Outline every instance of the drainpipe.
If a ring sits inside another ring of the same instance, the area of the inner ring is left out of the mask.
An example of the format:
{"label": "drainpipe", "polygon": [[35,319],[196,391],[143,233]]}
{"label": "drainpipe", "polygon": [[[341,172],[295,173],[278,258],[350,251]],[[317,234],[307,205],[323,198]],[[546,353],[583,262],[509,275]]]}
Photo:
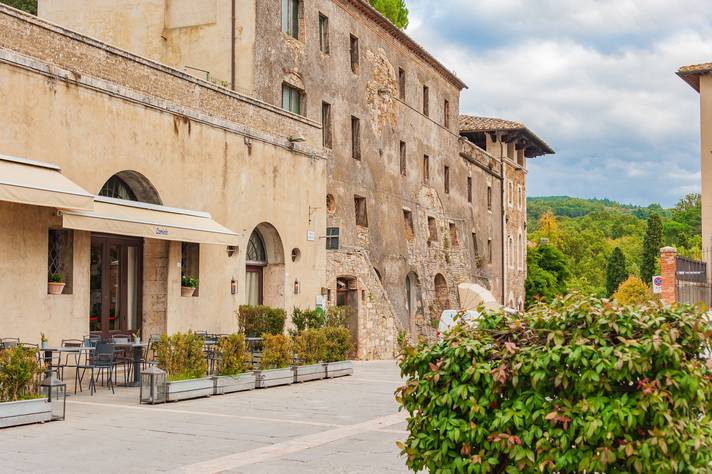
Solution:
{"label": "drainpipe", "polygon": [[498,132],[498,140],[500,144],[500,173],[501,191],[500,195],[501,199],[501,250],[502,248],[501,256],[502,278],[502,305],[506,307],[506,270],[505,253],[507,248],[506,245],[506,228],[505,195],[505,185],[506,187],[504,172],[504,152],[502,138]]}
{"label": "drainpipe", "polygon": [[235,56],[236,52],[236,48],[235,44],[236,40],[236,35],[235,31],[236,23],[236,0],[232,0],[231,5],[231,89],[235,91],[236,83],[236,65],[235,67],[236,60]]}

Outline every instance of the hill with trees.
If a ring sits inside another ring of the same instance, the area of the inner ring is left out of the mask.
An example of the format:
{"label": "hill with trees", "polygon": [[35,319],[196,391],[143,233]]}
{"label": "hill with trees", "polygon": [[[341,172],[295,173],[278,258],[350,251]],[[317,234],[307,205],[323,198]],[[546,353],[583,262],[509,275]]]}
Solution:
{"label": "hill with trees", "polygon": [[[646,207],[623,204],[605,199],[582,199],[563,196],[528,198],[528,229],[530,248],[528,260],[529,272],[527,300],[529,304],[537,298],[550,299],[552,291],[559,293],[572,290],[577,290],[590,295],[611,296],[619,284],[630,276],[638,276],[648,285],[650,276],[658,272],[658,254],[660,246],[671,245],[678,249],[679,254],[693,258],[701,258],[701,204],[699,194],[690,194],[681,199],[673,209],[665,209],[656,203]],[[559,254],[542,251],[542,247],[551,247],[563,255],[565,267],[562,272]],[[546,262],[547,258],[553,258],[555,262]],[[557,271],[546,269],[553,265]],[[567,275],[562,283],[561,274]]]}

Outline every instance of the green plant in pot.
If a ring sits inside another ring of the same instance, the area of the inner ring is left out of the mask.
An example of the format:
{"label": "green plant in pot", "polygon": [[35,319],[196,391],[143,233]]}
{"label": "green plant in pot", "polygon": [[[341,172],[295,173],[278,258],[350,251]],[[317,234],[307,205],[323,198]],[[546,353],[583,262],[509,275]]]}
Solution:
{"label": "green plant in pot", "polygon": [[0,402],[6,402],[32,399],[40,397],[38,383],[43,373],[43,370],[36,356],[36,351],[29,348],[21,347],[3,349],[0,353]]}
{"label": "green plant in pot", "polygon": [[60,295],[63,291],[66,284],[63,280],[63,276],[58,273],[54,273],[49,275],[48,280],[48,294],[53,295]]}
{"label": "green plant in pot", "polygon": [[184,275],[181,279],[181,295],[184,297],[192,297],[197,289],[199,282],[197,278],[188,275]]}
{"label": "green plant in pot", "polygon": [[43,349],[47,349],[48,347],[48,340],[45,334],[43,333],[41,333],[41,348]]}
{"label": "green plant in pot", "polygon": [[251,369],[251,362],[245,338],[243,334],[232,334],[220,338],[215,349],[217,361],[217,375],[222,376],[236,376]]}

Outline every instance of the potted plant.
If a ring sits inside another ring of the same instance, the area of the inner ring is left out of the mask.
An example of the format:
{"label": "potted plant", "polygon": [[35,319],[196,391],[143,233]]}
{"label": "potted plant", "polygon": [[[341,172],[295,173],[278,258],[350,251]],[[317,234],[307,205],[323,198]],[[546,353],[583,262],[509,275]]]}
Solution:
{"label": "potted plant", "polygon": [[295,383],[322,379],[326,377],[325,365],[319,362],[324,359],[324,352],[326,345],[326,336],[323,330],[315,329],[308,329],[299,333],[294,339],[295,354],[299,363],[293,367]]}
{"label": "potted plant", "polygon": [[41,336],[41,341],[40,345],[41,349],[46,349],[49,347],[48,342],[48,340],[45,334],[42,331]]}
{"label": "potted plant", "polygon": [[264,388],[281,385],[288,385],[294,383],[294,375],[292,367],[293,359],[293,344],[290,336],[263,334],[264,346],[260,370],[255,371],[256,383],[256,388]]}
{"label": "potted plant", "polygon": [[352,337],[349,329],[344,327],[326,327],[322,330],[326,339],[324,354],[326,378],[331,378],[345,376],[353,374],[353,363],[347,358],[352,348]]}
{"label": "potted plant", "polygon": [[215,348],[216,364],[217,366],[214,378],[214,394],[219,395],[241,391],[256,389],[255,374],[249,371],[251,367],[251,361],[244,335],[240,334],[232,334],[220,338]]}
{"label": "potted plant", "polygon": [[49,274],[48,285],[48,294],[53,295],[61,295],[63,291],[66,284],[62,281],[63,279],[62,275],[57,273]]}
{"label": "potted plant", "polygon": [[214,391],[214,382],[212,378],[207,376],[207,362],[204,355],[204,338],[190,332],[188,333],[177,333],[171,336],[163,335],[156,345],[156,357],[158,367],[167,373],[166,396],[168,402],[210,396]]}
{"label": "potted plant", "polygon": [[0,351],[0,428],[33,423],[47,422],[52,419],[51,405],[46,399],[40,395],[38,382],[43,374],[43,369],[38,361],[34,350],[22,347],[15,347]]}
{"label": "potted plant", "polygon": [[136,333],[132,333],[132,337],[134,345],[135,344],[140,344],[141,340],[141,337],[139,333],[137,331]]}
{"label": "potted plant", "polygon": [[198,279],[194,277],[185,275],[181,279],[181,296],[186,297],[191,297],[193,296],[198,285]]}

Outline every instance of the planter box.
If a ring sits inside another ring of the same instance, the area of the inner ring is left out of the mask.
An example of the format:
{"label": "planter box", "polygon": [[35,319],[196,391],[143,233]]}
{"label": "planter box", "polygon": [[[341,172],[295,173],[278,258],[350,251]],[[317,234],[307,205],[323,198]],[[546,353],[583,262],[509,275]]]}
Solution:
{"label": "planter box", "polygon": [[252,373],[246,373],[235,376],[214,376],[214,395],[220,395],[242,391],[252,390],[256,388],[256,376]]}
{"label": "planter box", "polygon": [[166,385],[167,401],[171,402],[189,399],[211,396],[214,392],[214,387],[215,383],[213,379],[208,377],[204,378],[169,382]]}
{"label": "planter box", "polygon": [[256,388],[265,388],[283,385],[289,385],[294,383],[294,372],[292,367],[287,368],[264,370],[258,370],[254,372],[256,379]]}
{"label": "planter box", "polygon": [[324,379],[326,377],[325,364],[313,364],[315,365],[293,366],[294,374],[294,383],[304,382],[308,381]]}
{"label": "planter box", "polygon": [[0,403],[0,428],[36,423],[42,423],[50,421],[52,417],[51,407],[46,398],[40,398],[38,399],[26,400],[11,402]]}
{"label": "planter box", "polygon": [[352,361],[340,361],[338,362],[331,362],[324,364],[326,369],[326,378],[333,378],[353,375],[353,365]]}

